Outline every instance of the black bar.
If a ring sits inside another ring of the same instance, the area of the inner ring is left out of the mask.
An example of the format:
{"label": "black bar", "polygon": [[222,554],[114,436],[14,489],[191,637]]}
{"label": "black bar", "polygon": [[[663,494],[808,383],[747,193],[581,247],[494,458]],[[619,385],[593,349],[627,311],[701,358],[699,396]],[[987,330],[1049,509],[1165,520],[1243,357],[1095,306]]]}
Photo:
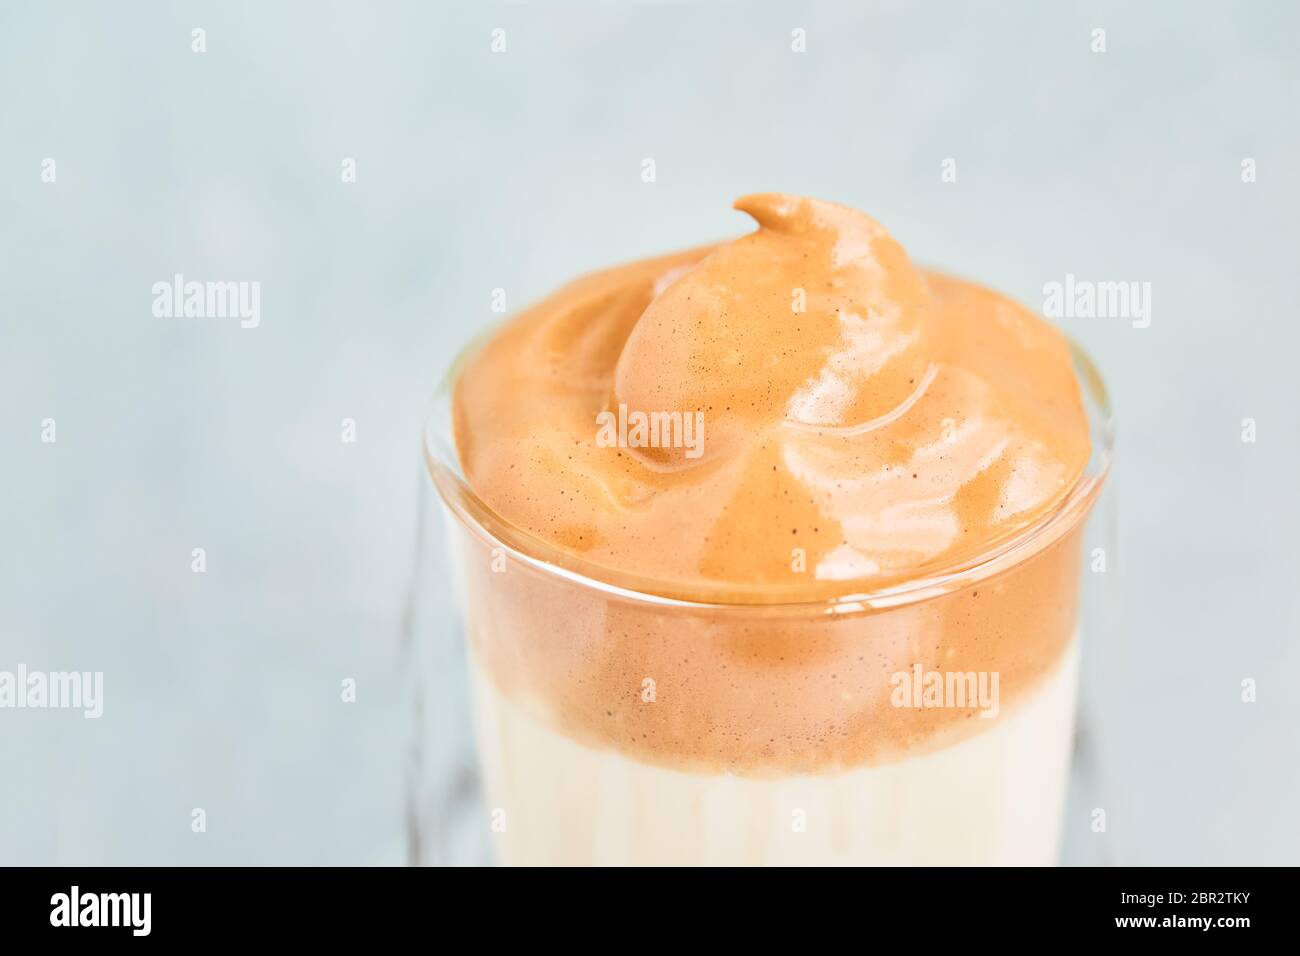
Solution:
{"label": "black bar", "polygon": [[[951,938],[982,946],[996,940],[1042,941],[1046,930],[1058,941],[1105,937],[1184,942],[1201,938],[1230,943],[1253,931],[1284,929],[1296,882],[1294,869],[1174,868],[1021,870],[883,870],[702,874],[684,871],[650,874],[648,884],[638,888],[641,874],[543,874],[504,871],[458,872],[407,869],[38,868],[0,870],[0,921],[6,943],[25,941],[55,942],[74,933],[79,944],[143,939],[210,944],[285,938],[301,943],[396,942],[395,933],[413,934],[426,945],[449,944],[473,925],[529,927],[558,941],[591,927],[614,929],[622,921],[633,938],[644,933],[674,935],[677,920],[714,922],[723,936],[746,936],[769,922],[792,929],[834,925],[865,942],[892,925],[903,936],[920,931],[916,944]],[[119,926],[53,926],[52,921],[69,922],[74,885],[82,914],[118,915]],[[147,894],[148,934],[142,934],[144,897],[103,899],[97,894]]]}

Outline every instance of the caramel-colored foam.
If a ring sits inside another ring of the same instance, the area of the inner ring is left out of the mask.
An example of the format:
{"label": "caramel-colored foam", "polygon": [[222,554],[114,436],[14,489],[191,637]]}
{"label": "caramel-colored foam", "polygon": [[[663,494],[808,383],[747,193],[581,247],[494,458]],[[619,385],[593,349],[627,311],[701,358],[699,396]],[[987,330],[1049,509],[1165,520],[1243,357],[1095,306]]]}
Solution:
{"label": "caramel-colored foam", "polygon": [[[880,224],[855,210],[819,201],[765,193],[736,202],[761,228],[732,242],[614,268],[576,281],[507,323],[466,366],[454,386],[454,427],[464,474],[475,493],[504,523],[615,579],[664,596],[744,604],[807,601],[867,591],[964,566],[1058,507],[1084,470],[1090,451],[1087,423],[1066,340],[1025,308],[974,284],[916,269]],[[890,707],[889,675],[918,661],[931,669],[999,671],[1004,703],[1048,669],[1073,632],[1078,538],[1070,533],[993,582],[893,611],[764,619],[637,605],[521,568],[494,574],[488,554],[468,556],[475,645],[500,686],[578,736],[657,759],[742,768],[862,763],[917,744],[968,713]],[[608,447],[599,440],[601,412],[701,414],[701,447]],[[645,706],[644,678],[674,690]]]}

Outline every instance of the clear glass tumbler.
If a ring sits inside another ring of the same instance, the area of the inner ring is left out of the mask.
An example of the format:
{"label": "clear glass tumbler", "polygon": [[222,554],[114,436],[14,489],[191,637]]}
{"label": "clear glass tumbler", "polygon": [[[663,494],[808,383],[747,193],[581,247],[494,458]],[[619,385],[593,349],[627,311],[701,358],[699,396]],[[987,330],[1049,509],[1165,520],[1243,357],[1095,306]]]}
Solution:
{"label": "clear glass tumbler", "polygon": [[[475,494],[464,479],[452,436],[451,399],[458,361],[434,398],[425,433],[425,462],[444,517],[448,579],[432,613],[441,623],[413,628],[436,636],[436,651],[412,659],[423,703],[411,800],[413,858],[421,862],[469,862],[490,857],[504,864],[1052,864],[1057,858],[1074,735],[1085,530],[1112,463],[1113,423],[1104,384],[1089,358],[1076,346],[1075,359],[1093,434],[1093,459],[1059,509],[966,566],[888,589],[811,603],[768,605],[709,604],[663,598],[591,567],[505,524]],[[464,747],[466,710],[472,710],[478,773]],[[465,643],[446,630],[448,600],[459,609]],[[468,665],[469,704],[462,703],[461,662]],[[433,691],[425,669],[441,668]],[[481,775],[482,804],[473,797]]]}

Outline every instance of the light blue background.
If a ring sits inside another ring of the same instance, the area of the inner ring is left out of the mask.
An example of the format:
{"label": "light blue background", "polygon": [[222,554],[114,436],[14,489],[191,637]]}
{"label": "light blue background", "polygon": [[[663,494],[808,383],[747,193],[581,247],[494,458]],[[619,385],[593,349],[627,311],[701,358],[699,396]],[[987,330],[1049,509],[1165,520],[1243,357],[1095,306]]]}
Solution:
{"label": "light blue background", "polygon": [[[1062,320],[1105,370],[1121,422],[1107,624],[1088,638],[1086,750],[1067,821],[1066,861],[1118,863],[1300,862],[1300,649],[1296,256],[1300,246],[1300,134],[1295,5],[1277,3],[995,4],[62,3],[0,6],[0,668],[104,670],[107,702],[98,722],[68,712],[0,711],[0,863],[378,863],[404,860],[405,786],[412,758],[411,665],[399,646],[416,539],[420,413],[439,373],[456,348],[491,321],[490,290],[502,287],[513,310],[582,270],[746,231],[730,201],[748,191],[776,189],[838,200],[872,212],[920,261],[976,277],[1039,307],[1044,282],[1077,277],[1153,283],[1153,323],[1141,330],[1119,320]],[[420,781],[426,801],[467,792],[458,666],[441,571],[429,565],[417,614],[428,705]],[[262,282],[262,325],[153,318],[151,285],[173,275]],[[460,798],[424,858],[474,859],[486,822]],[[1107,808],[1107,834],[1088,832],[1091,807]],[[190,573],[191,548],[207,549],[208,573]],[[340,182],[342,158],[357,158],[358,183]],[[1258,703],[1240,703],[1242,678],[1258,681]],[[343,417],[357,419],[357,444],[339,441]],[[40,443],[43,418],[57,419],[58,443]],[[191,28],[207,29],[207,53],[191,53]],[[1258,183],[1241,183],[1242,158],[1258,161]],[[191,808],[207,810],[208,832],[191,833]],[[358,702],[340,703],[340,681],[357,680]],[[488,52],[494,27],[506,29],[507,53]],[[939,181],[945,157],[957,159],[958,182]],[[1092,28],[1106,29],[1107,52],[1090,52]],[[807,53],[790,52],[794,27],[807,30]],[[44,158],[57,160],[57,183],[40,182]],[[1258,442],[1240,441],[1245,417],[1257,419]],[[657,183],[640,181],[644,157],[656,159]]]}

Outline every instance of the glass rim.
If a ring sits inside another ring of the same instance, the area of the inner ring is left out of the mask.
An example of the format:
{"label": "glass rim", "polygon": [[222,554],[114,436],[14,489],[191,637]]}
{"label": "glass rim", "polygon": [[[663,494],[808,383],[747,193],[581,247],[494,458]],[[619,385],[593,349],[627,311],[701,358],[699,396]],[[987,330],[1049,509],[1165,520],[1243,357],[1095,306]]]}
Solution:
{"label": "glass rim", "polygon": [[423,430],[422,451],[426,470],[447,510],[481,540],[540,573],[622,599],[667,608],[764,614],[842,614],[889,608],[921,602],[966,587],[1014,567],[1058,540],[1087,518],[1108,477],[1113,461],[1116,424],[1106,384],[1090,355],[1074,339],[1062,332],[1068,343],[1084,402],[1092,443],[1090,461],[1058,507],[988,549],[950,567],[878,589],[809,600],[764,602],[725,600],[699,600],[662,593],[673,589],[671,582],[608,569],[565,550],[506,521],[475,493],[464,475],[454,437],[452,402],[455,382],[461,369],[498,329],[496,324],[467,343],[448,367],[430,401]]}

